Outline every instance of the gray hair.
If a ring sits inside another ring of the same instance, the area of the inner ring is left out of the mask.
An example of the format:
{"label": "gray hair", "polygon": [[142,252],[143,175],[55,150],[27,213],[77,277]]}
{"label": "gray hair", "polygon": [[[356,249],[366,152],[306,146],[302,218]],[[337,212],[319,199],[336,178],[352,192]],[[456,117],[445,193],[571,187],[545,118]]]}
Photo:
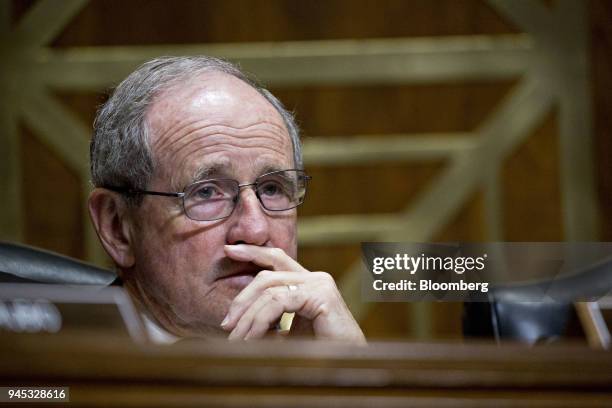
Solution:
{"label": "gray hair", "polygon": [[[94,131],[90,146],[91,173],[93,184],[97,187],[117,187],[129,189],[145,190],[151,179],[154,171],[154,163],[149,143],[149,131],[145,118],[149,107],[160,93],[205,72],[220,72],[236,77],[256,89],[266,100],[272,104],[282,117],[292,142],[295,168],[302,169],[303,163],[299,130],[292,113],[286,110],[281,102],[267,90],[259,85],[232,63],[214,57],[202,56],[191,56],[187,57],[160,57],[147,62],[142,65],[118,85],[105,104],[98,110],[94,124]],[[133,203],[138,204],[140,200],[137,195]]]}

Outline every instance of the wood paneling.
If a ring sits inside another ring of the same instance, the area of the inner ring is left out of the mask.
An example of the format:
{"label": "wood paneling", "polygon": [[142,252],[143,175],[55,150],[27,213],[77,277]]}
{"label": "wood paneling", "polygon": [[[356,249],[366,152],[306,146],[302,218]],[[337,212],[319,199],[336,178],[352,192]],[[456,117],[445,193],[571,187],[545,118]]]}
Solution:
{"label": "wood paneling", "polygon": [[559,241],[564,239],[561,203],[559,146],[556,116],[553,111],[517,151],[506,160],[502,173],[504,215],[504,227],[505,239],[509,241]]}
{"label": "wood paneling", "polygon": [[476,406],[583,407],[611,406],[612,402],[612,354],[570,345],[528,348],[512,345],[433,343],[372,343],[367,348],[320,342],[253,342],[238,345],[224,342],[187,341],[171,346],[140,346],[106,337],[71,337],[68,342],[60,336],[23,335],[0,337],[0,357],[4,364],[0,374],[0,384],[70,386],[71,406],[144,406],[305,407],[472,407]]}
{"label": "wood paneling", "polygon": [[[284,0],[245,1],[238,0],[190,1],[138,0],[108,0],[89,2],[53,42],[53,47],[114,45],[345,39],[513,33],[518,29],[497,15],[485,1],[473,0],[381,0],[337,0],[324,2]],[[272,89],[297,114],[306,138],[416,132],[420,133],[474,131],[517,83],[513,81],[430,84],[426,85],[380,85],[297,87]],[[503,238],[507,240],[560,240],[563,236],[556,113],[552,113],[504,164],[501,179]],[[403,208],[434,179],[444,162],[371,166],[313,167],[308,169],[315,177],[306,205],[299,211],[302,216],[326,214],[390,212]],[[78,257],[83,257],[82,199],[79,180],[32,135],[23,130],[23,147],[27,242]],[[612,121],[609,113],[612,109],[612,6],[604,0],[591,0],[591,40],[597,177],[602,226],[602,239],[612,240]],[[487,240],[483,192],[478,190],[436,236],[436,240]],[[357,244],[302,248],[299,259],[309,268],[328,271],[340,278],[346,267],[359,257]],[[396,305],[380,305],[364,320],[364,329],[371,335],[410,335],[407,315]],[[90,127],[96,107],[105,99],[101,94],[64,94],[60,99]],[[435,307],[433,328],[441,336],[459,334],[455,306]],[[33,1],[13,0],[15,21],[26,12]],[[555,1],[548,1],[546,6],[554,9]]]}
{"label": "wood paneling", "polygon": [[164,0],[106,0],[90,2],[55,41],[55,46],[90,45],[109,45],[208,42],[241,42],[386,37],[460,35],[517,32],[513,25],[498,16],[485,2],[477,0],[439,0],[434,3],[428,0],[337,0],[324,2],[314,1],[273,0],[252,1],[232,0],[188,0],[174,1],[170,4]]}
{"label": "wood paneling", "polygon": [[478,242],[487,241],[488,237],[486,231],[486,224],[484,218],[484,198],[482,192],[477,192],[465,203],[463,207],[443,229],[436,236],[433,241],[438,242]]}
{"label": "wood paneling", "polygon": [[21,127],[22,153],[22,182],[25,207],[25,237],[26,243],[78,258],[84,258],[83,235],[83,203],[79,178],[48,147],[43,145],[28,129]]}
{"label": "wood paneling", "polygon": [[501,81],[493,83],[487,82],[435,84],[421,85],[407,85],[403,84],[391,85],[306,87],[289,89],[272,88],[273,92],[284,102],[289,109],[296,112],[305,137],[348,135],[357,134],[362,135],[392,133],[419,133],[472,131],[491,113],[502,98],[506,96],[515,83],[514,81]]}
{"label": "wood paneling", "polygon": [[342,214],[390,213],[401,211],[425,188],[434,180],[442,164],[384,164],[364,166],[343,166],[339,168],[329,168],[310,166],[305,167],[313,179],[309,186],[308,201],[300,211],[299,215]]}
{"label": "wood paneling", "polygon": [[605,241],[612,241],[612,114],[612,3],[605,0],[591,0],[589,3],[591,7],[590,19],[591,25],[591,65],[594,125],[594,139],[597,181],[601,217],[600,238]]}

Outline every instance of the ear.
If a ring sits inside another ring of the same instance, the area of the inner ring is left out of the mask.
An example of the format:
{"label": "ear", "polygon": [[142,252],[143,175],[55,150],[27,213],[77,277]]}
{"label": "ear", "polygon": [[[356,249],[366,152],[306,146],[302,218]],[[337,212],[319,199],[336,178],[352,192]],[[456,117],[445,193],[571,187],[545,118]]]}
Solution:
{"label": "ear", "polygon": [[123,269],[133,267],[135,260],[134,253],[132,244],[133,242],[132,228],[126,201],[119,194],[102,188],[97,188],[89,195],[88,205],[89,213],[99,238],[106,251],[116,264]]}

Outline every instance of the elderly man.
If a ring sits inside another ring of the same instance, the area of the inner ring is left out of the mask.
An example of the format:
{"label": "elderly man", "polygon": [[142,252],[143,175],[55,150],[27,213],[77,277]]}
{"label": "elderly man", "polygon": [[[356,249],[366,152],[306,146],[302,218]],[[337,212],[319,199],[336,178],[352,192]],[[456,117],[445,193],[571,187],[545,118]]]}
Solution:
{"label": "elderly man", "polygon": [[297,262],[296,207],[303,202],[309,177],[304,173],[298,131],[292,116],[272,94],[256,85],[230,63],[210,57],[164,57],[145,63],[120,84],[97,114],[91,146],[91,170],[95,188],[89,199],[89,211],[102,245],[116,264],[119,276],[136,304],[152,324],[168,336],[189,337],[227,336],[230,340],[254,339],[275,335],[274,328],[285,313],[296,312],[292,333],[312,335],[316,338],[364,343],[365,339],[328,272],[309,272]]}

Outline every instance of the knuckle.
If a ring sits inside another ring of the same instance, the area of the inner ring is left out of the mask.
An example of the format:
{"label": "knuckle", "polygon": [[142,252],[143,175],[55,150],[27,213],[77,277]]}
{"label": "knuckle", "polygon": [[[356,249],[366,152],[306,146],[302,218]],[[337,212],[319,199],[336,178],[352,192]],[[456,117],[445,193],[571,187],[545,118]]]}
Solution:
{"label": "knuckle", "polygon": [[282,302],[284,297],[284,292],[277,287],[273,286],[264,290],[264,292],[265,300],[269,302]]}
{"label": "knuckle", "polygon": [[275,292],[273,287],[267,287],[263,292],[263,296],[264,296],[269,299],[271,299],[275,297]]}
{"label": "knuckle", "polygon": [[262,270],[254,277],[256,278],[259,284],[266,286],[275,278],[274,272],[269,270]]}
{"label": "knuckle", "polygon": [[274,288],[271,295],[271,300],[275,301],[276,302],[281,303],[284,301],[286,293],[285,292],[285,291],[278,290],[278,288]]}
{"label": "knuckle", "polygon": [[334,279],[329,273],[325,272],[314,272],[316,275],[318,279],[319,279],[326,284],[330,285],[335,286],[335,281]]}
{"label": "knuckle", "polygon": [[281,257],[285,255],[285,253],[281,248],[275,247],[277,248],[273,248],[272,251],[273,256],[277,257]]}
{"label": "knuckle", "polygon": [[340,294],[339,293],[335,280],[329,273],[323,272],[317,272],[318,276],[317,277],[318,282],[317,287],[318,287],[317,292],[324,298],[328,299],[336,297]]}
{"label": "knuckle", "polygon": [[272,271],[268,270],[261,270],[257,275],[257,276],[261,276],[261,278],[269,278],[272,273]]}
{"label": "knuckle", "polygon": [[302,291],[292,291],[286,296],[288,296],[291,303],[299,302],[302,298],[303,294]]}

